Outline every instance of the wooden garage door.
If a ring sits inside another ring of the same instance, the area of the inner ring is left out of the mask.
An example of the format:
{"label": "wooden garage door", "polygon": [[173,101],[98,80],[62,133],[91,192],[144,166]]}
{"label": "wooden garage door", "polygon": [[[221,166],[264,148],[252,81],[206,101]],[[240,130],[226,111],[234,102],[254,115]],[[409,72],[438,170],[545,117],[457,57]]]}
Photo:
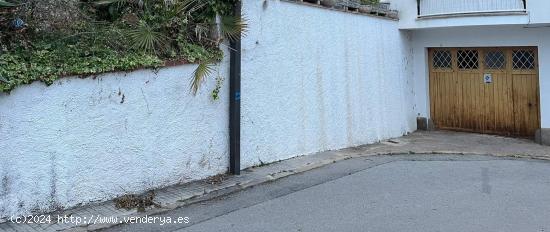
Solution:
{"label": "wooden garage door", "polygon": [[538,63],[538,56],[536,47],[508,47],[504,48],[435,48],[429,49],[431,115],[436,128],[523,137],[533,137],[540,126],[540,121]]}

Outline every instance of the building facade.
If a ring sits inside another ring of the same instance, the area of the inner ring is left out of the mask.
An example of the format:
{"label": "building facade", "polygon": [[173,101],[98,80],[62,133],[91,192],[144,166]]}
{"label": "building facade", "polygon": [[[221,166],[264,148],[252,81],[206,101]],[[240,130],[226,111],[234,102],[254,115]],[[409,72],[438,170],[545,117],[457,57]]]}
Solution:
{"label": "building facade", "polygon": [[391,5],[400,12],[399,30],[411,32],[414,62],[415,98],[415,110],[421,121],[422,126],[465,131],[535,138],[540,142],[546,144],[550,143],[550,71],[550,2],[543,0],[494,0],[490,1],[470,0],[392,0]]}

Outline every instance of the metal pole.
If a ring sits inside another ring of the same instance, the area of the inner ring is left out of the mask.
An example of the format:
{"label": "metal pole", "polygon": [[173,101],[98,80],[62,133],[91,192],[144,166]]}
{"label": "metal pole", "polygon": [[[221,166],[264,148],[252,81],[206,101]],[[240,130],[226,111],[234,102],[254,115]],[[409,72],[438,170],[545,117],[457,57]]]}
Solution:
{"label": "metal pole", "polygon": [[[235,40],[230,41],[230,82],[229,113],[229,124],[230,166],[229,170],[231,174],[240,175],[240,117],[241,113],[240,109],[241,89],[241,40],[240,36]],[[237,17],[241,17],[241,8],[242,4],[241,1],[237,1],[234,7],[234,13]]]}
{"label": "metal pole", "polygon": [[422,0],[417,0],[417,15],[420,16],[421,14],[421,10],[420,3],[421,5],[420,1]]}

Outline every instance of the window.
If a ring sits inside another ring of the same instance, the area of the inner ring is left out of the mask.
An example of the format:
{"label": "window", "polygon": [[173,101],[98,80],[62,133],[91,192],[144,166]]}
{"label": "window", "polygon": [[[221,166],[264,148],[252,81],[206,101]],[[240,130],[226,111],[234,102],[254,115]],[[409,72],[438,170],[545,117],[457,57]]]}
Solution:
{"label": "window", "polygon": [[433,54],[433,68],[436,69],[451,69],[452,67],[452,58],[451,51],[449,50],[435,50]]}
{"label": "window", "polygon": [[458,64],[458,68],[461,69],[465,70],[470,69],[478,69],[479,67],[479,54],[477,50],[460,50],[457,52]]}
{"label": "window", "polygon": [[513,69],[521,70],[534,69],[535,69],[536,64],[535,63],[535,55],[534,51],[528,50],[514,50],[512,60],[513,58]]}
{"label": "window", "polygon": [[485,55],[485,68],[488,69],[505,69],[506,67],[506,56],[504,52],[505,51],[488,51]]}

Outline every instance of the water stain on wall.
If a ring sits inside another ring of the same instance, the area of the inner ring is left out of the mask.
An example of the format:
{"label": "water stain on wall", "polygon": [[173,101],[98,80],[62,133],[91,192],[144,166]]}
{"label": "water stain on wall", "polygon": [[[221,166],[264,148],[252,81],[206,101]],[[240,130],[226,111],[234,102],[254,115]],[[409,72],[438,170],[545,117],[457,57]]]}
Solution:
{"label": "water stain on wall", "polygon": [[[300,99],[300,104],[299,108],[301,116],[301,142],[297,145],[299,146],[299,150],[302,154],[306,152],[306,144],[308,144],[307,138],[308,140],[308,138],[306,130],[307,130],[308,114],[306,109],[307,105],[305,100],[306,98],[306,87],[304,83],[305,79],[310,75],[306,76],[305,75],[300,77],[300,88],[299,95]],[[303,56],[299,55],[299,63],[303,63],[304,61]]]}
{"label": "water stain on wall", "polygon": [[320,135],[319,140],[320,146],[324,151],[327,147],[326,116],[325,102],[324,97],[323,75],[323,71],[320,62],[320,52],[318,47],[315,54],[316,64],[316,72],[317,104],[319,111],[320,123],[319,127],[320,131]]}
{"label": "water stain on wall", "polygon": [[57,202],[57,156],[55,152],[51,152],[50,155],[50,203],[50,207],[53,208],[57,208],[58,203]]}
{"label": "water stain on wall", "polygon": [[349,145],[353,145],[353,123],[352,106],[353,108],[351,97],[351,91],[350,84],[351,80],[350,75],[350,64],[351,66],[349,59],[349,44],[348,39],[347,37],[344,41],[344,45],[345,69],[345,90],[346,112],[346,128],[347,144]]}
{"label": "water stain on wall", "polygon": [[9,182],[10,180],[6,173],[5,175],[3,175],[1,182],[0,193],[0,197],[2,197],[6,196],[9,192]]}
{"label": "water stain on wall", "polygon": [[3,170],[2,175],[0,186],[0,215],[3,215],[7,213],[7,209],[8,207],[7,205],[9,202],[7,198],[11,190],[10,188],[11,184],[11,178],[9,177],[9,173],[7,170]]}

